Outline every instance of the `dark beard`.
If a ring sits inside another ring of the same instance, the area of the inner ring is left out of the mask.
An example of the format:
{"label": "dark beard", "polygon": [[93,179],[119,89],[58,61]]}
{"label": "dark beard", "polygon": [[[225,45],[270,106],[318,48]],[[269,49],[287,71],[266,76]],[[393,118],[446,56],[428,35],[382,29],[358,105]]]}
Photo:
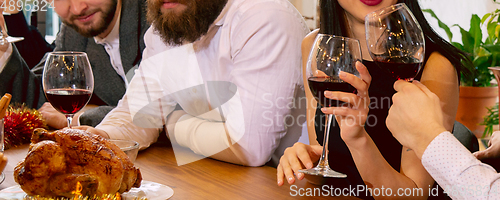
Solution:
{"label": "dark beard", "polygon": [[[83,36],[88,38],[97,36],[105,31],[111,23],[116,12],[117,6],[117,0],[111,0],[111,4],[107,7],[101,8],[102,13],[104,17],[98,20],[94,26],[86,28],[81,27],[67,21],[63,21],[66,25],[72,28]],[[80,16],[74,16],[69,20],[72,21],[75,19]]]}
{"label": "dark beard", "polygon": [[193,42],[195,41],[207,33],[210,26],[219,15],[226,4],[228,0],[180,0],[177,2],[188,6],[187,8],[179,14],[174,12],[170,12],[162,13],[161,8],[163,2],[158,0],[148,0],[147,18],[149,23],[151,23],[155,30],[161,37],[166,44],[173,45],[180,45],[186,42]]}

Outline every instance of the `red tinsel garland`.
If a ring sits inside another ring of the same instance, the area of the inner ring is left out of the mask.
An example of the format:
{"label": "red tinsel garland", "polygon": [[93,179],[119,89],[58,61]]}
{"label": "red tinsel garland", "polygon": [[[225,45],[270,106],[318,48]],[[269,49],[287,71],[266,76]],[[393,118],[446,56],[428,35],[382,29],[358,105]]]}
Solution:
{"label": "red tinsel garland", "polygon": [[6,149],[20,145],[25,144],[29,144],[33,130],[37,128],[48,128],[40,113],[35,109],[28,108],[26,105],[22,104],[23,105],[10,105],[4,118],[4,148]]}

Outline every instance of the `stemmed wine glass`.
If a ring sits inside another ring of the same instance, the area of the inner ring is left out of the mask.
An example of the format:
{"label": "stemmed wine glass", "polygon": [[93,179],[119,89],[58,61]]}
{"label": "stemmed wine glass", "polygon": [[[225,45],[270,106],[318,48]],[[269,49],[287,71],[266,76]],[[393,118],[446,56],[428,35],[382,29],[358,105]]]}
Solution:
{"label": "stemmed wine glass", "polygon": [[94,85],[94,80],[92,70],[86,53],[82,52],[67,52],[61,51],[59,52],[50,52],[45,62],[42,80],[43,84],[43,88],[47,99],[52,105],[57,110],[66,116],[68,123],[68,127],[71,127],[73,115],[82,109],[88,102],[92,96]]}
{"label": "stemmed wine glass", "polygon": [[425,39],[421,28],[418,22],[408,8],[405,3],[400,3],[369,13],[365,18],[366,39],[369,52],[374,62],[380,67],[389,71],[394,78],[408,81],[412,81],[421,69],[425,54]]}
{"label": "stemmed wine glass", "polygon": [[[313,47],[309,56],[306,68],[306,75],[309,87],[313,95],[322,107],[332,107],[345,106],[348,104],[342,101],[329,99],[324,96],[324,91],[338,91],[352,93],[358,92],[353,86],[339,78],[339,72],[342,71],[353,74],[359,77],[359,72],[356,70],[355,63],[362,60],[360,45],[358,40],[344,37],[335,36],[324,34],[318,34]],[[334,171],[329,167],[328,156],[328,145],[330,128],[333,118],[333,114],[328,114],[327,123],[324,135],[322,155],[317,166],[313,168],[298,170],[300,172],[311,175],[320,175],[324,177],[346,178],[347,175]]]}

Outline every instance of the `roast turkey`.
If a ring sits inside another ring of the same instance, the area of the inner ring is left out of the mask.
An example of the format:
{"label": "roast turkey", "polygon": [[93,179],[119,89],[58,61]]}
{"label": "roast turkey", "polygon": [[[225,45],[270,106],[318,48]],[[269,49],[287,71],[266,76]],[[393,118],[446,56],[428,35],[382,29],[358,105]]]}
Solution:
{"label": "roast turkey", "polygon": [[[140,170],[135,167],[126,154],[122,151],[117,146],[100,136],[91,134],[82,130],[74,129],[65,129],[53,132],[49,132],[44,129],[36,129],[33,133],[28,153],[25,159],[16,166],[14,173],[15,180],[27,194],[33,196],[38,195],[44,197],[66,197],[70,198],[74,196],[74,192],[80,190],[83,196],[99,196],[110,194],[122,193],[128,191],[133,187],[139,187],[142,179]],[[78,183],[82,188],[77,188]]]}

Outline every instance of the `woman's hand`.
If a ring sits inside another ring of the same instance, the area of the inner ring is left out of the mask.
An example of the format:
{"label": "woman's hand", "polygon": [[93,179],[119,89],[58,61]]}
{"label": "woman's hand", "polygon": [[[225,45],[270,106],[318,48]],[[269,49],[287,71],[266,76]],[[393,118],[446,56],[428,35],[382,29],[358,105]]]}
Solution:
{"label": "woman's hand", "polygon": [[361,62],[356,62],[356,68],[360,74],[360,78],[346,72],[342,72],[338,75],[342,80],[350,84],[357,89],[357,94],[334,91],[325,91],[325,97],[332,99],[339,100],[348,103],[348,106],[340,107],[330,107],[321,109],[324,114],[334,114],[341,130],[341,138],[347,143],[361,137],[364,132],[365,134],[364,125],[368,116],[370,100],[369,98],[368,91],[371,81],[371,77],[367,69]]}
{"label": "woman's hand", "polygon": [[323,148],[319,145],[308,145],[298,142],[293,145],[293,146],[286,149],[283,156],[281,157],[280,162],[277,168],[277,182],[278,186],[282,186],[284,183],[284,177],[286,177],[288,183],[292,185],[295,181],[294,173],[300,181],[304,178],[304,174],[297,171],[305,168],[309,169],[314,167],[314,163],[320,158]]}

